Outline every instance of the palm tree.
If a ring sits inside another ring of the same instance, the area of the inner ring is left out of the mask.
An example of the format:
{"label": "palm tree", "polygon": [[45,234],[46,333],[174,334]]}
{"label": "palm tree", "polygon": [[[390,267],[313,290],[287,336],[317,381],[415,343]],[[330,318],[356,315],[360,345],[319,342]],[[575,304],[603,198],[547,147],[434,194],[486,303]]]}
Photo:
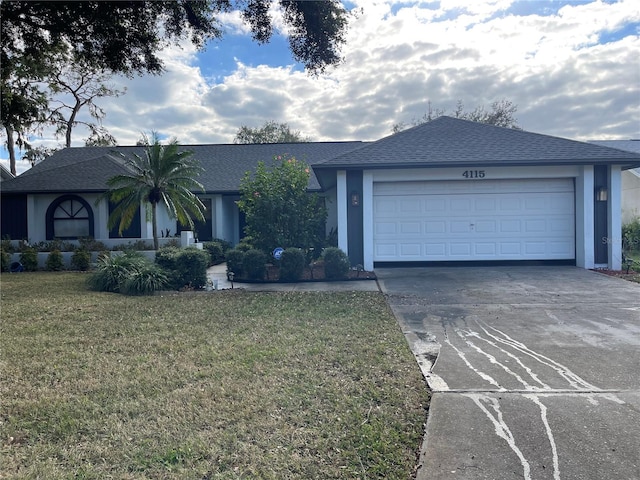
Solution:
{"label": "palm tree", "polygon": [[[134,154],[132,158],[128,158],[121,154],[130,173],[113,176],[107,182],[109,189],[101,198],[107,198],[118,205],[108,219],[108,229],[118,225],[120,234],[129,227],[139,207],[143,202],[151,206],[151,217],[153,232],[154,248],[158,250],[157,209],[158,203],[162,202],[166,207],[170,217],[176,219],[184,226],[194,227],[193,218],[204,222],[204,212],[206,208],[199,198],[194,194],[192,190],[204,190],[203,185],[195,179],[203,170],[198,161],[192,158],[193,152],[187,150],[179,151],[179,142],[174,138],[166,145],[161,145],[157,134],[153,132],[151,141],[145,136],[145,153],[143,157]],[[147,219],[149,219],[149,209],[147,209]]]}

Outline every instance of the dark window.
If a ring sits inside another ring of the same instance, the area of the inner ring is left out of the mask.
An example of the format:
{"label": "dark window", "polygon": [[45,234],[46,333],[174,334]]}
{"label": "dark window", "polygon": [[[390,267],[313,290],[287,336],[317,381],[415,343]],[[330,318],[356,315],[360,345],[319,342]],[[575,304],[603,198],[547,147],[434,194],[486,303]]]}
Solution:
{"label": "dark window", "polygon": [[1,217],[0,236],[3,238],[8,237],[15,240],[24,239],[28,238],[27,223],[27,195],[3,195],[1,203]]}
{"label": "dark window", "polygon": [[85,237],[94,237],[94,232],[93,211],[88,203],[81,197],[74,195],[64,195],[53,201],[49,207],[46,214],[46,236],[49,241],[55,238],[64,239],[75,239]]}
{"label": "dark window", "polygon": [[[119,223],[109,231],[109,238],[141,238],[141,217],[140,208],[139,206],[129,227],[123,230],[122,235],[119,234]],[[109,214],[110,216],[117,205],[109,201]]]}
{"label": "dark window", "polygon": [[[204,212],[204,222],[196,221],[194,223],[195,230],[194,235],[200,242],[209,241],[213,239],[213,225],[212,204],[212,200],[209,198],[200,198],[206,208]],[[176,230],[179,235],[182,230],[189,230],[188,226],[183,226],[178,222],[176,222]]]}

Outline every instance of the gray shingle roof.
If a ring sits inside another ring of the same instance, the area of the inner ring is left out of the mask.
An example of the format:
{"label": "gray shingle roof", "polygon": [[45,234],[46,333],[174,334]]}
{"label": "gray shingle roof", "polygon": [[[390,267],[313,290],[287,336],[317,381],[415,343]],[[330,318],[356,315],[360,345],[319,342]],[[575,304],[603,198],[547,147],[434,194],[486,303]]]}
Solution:
{"label": "gray shingle roof", "polygon": [[432,121],[384,138],[354,151],[345,153],[313,166],[317,169],[332,168],[387,168],[410,167],[432,167],[508,165],[615,164],[630,166],[640,165],[640,155],[592,144],[518,130],[493,126],[445,116]]}
{"label": "gray shingle roof", "polygon": [[[2,191],[7,192],[100,192],[106,190],[106,181],[114,175],[126,172],[122,159],[116,152],[126,155],[144,155],[144,147],[136,146],[122,147],[74,147],[61,150],[14,179],[2,182]],[[232,144],[222,145],[186,145],[182,148],[194,151],[194,157],[200,161],[205,171],[198,179],[204,186],[207,193],[237,193],[241,181],[246,171],[253,171],[259,161],[264,161],[268,166],[272,163],[275,156],[288,154],[311,165],[361,147],[367,144],[362,142],[315,142],[309,143],[239,145]],[[313,174],[308,188],[317,191],[320,187],[316,178]]]}

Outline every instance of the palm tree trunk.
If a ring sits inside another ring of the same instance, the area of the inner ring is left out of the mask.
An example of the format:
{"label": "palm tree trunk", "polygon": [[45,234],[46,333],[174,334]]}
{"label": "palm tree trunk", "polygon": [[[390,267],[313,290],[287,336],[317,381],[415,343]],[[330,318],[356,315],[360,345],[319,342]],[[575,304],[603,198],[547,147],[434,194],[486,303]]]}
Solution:
{"label": "palm tree trunk", "polygon": [[156,251],[159,249],[159,245],[157,227],[157,203],[153,202],[152,204],[151,202],[152,210],[152,232],[154,244],[154,248]]}

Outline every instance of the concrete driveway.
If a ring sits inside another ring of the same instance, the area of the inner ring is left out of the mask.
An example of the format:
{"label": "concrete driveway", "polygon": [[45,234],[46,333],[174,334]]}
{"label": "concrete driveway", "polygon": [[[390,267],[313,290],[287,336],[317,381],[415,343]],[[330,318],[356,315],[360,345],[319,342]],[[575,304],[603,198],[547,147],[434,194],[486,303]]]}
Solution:
{"label": "concrete driveway", "polygon": [[418,479],[552,479],[640,479],[640,285],[573,267],[453,267],[376,269],[380,285],[407,337],[433,393]]}

